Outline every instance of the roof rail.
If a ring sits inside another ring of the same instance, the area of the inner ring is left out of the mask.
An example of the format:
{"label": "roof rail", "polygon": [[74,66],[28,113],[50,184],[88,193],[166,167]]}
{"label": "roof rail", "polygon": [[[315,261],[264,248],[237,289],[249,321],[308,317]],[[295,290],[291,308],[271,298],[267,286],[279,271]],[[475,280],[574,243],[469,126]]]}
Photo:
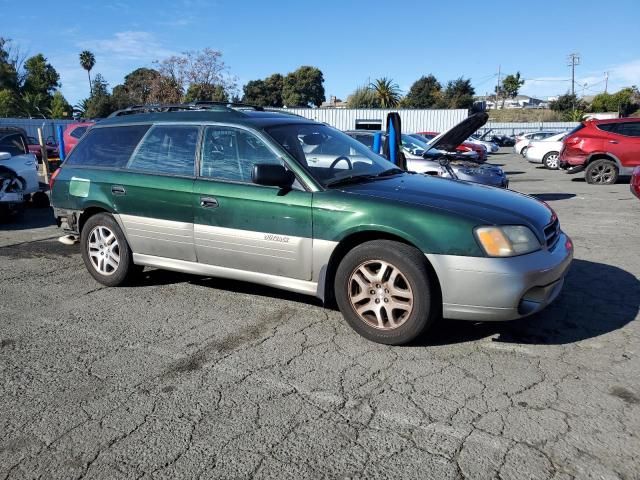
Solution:
{"label": "roof rail", "polygon": [[235,111],[249,109],[261,111],[264,109],[259,106],[241,103],[231,102],[205,101],[195,101],[187,103],[166,103],[139,105],[133,105],[124,109],[118,110],[109,115],[109,118],[132,114],[142,113],[163,112],[180,111],[216,109],[222,109],[228,111]]}

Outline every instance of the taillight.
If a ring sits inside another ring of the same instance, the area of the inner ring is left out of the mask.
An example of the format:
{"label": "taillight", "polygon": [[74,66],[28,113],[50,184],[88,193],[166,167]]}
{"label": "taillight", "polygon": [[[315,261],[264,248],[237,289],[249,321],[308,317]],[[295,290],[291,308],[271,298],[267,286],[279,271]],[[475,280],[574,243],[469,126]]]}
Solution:
{"label": "taillight", "polygon": [[580,139],[579,137],[575,136],[576,137],[571,137],[566,139],[565,143],[568,144],[574,144],[579,143]]}
{"label": "taillight", "polygon": [[56,178],[60,172],[61,168],[57,168],[51,175],[49,181],[49,190],[52,191],[54,183]]}

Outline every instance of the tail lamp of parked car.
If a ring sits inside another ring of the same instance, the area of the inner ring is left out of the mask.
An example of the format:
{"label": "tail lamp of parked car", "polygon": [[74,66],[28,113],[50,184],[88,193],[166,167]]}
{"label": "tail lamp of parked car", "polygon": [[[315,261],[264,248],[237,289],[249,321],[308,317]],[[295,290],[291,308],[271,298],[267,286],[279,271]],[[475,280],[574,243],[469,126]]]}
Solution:
{"label": "tail lamp of parked car", "polygon": [[49,181],[49,191],[51,192],[56,179],[61,170],[61,168],[57,168],[51,175]]}
{"label": "tail lamp of parked car", "polygon": [[630,186],[631,191],[636,197],[640,198],[640,166],[634,169]]}

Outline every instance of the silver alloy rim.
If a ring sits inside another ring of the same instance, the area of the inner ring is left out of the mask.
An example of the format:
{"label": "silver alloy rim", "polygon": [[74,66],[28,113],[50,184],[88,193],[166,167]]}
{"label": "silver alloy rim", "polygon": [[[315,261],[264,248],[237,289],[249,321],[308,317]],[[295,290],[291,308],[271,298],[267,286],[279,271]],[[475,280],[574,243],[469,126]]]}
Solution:
{"label": "silver alloy rim", "polygon": [[553,169],[557,168],[558,164],[558,154],[548,155],[546,162],[548,167],[552,169]]}
{"label": "silver alloy rim", "polygon": [[87,251],[92,265],[95,270],[102,275],[108,276],[116,272],[120,261],[120,251],[118,242],[114,233],[108,228],[104,226],[97,226],[92,229],[88,237]]}
{"label": "silver alloy rim", "polygon": [[413,308],[413,294],[409,283],[399,269],[390,263],[380,260],[369,260],[358,266],[353,272],[349,280],[349,299],[354,310],[363,321],[372,327],[383,330],[390,330],[398,328],[408,320]]}
{"label": "silver alloy rim", "polygon": [[606,184],[611,182],[614,177],[615,173],[615,169],[611,165],[605,164],[601,164],[591,169],[590,174],[593,181],[598,184]]}

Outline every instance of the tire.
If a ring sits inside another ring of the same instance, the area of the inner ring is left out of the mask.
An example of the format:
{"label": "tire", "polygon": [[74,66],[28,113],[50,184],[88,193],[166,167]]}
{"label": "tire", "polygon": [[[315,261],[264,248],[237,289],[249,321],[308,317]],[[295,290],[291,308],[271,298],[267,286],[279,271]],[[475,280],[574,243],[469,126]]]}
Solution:
{"label": "tire", "polygon": [[347,253],[337,268],[334,285],[336,301],[341,312],[351,327],[362,336],[374,342],[391,345],[401,345],[410,342],[427,330],[436,320],[439,310],[434,302],[435,283],[424,255],[419,250],[399,242],[384,240],[377,240],[361,244]]}
{"label": "tire", "polygon": [[123,233],[116,221],[110,214],[100,213],[90,217],[83,226],[80,241],[82,256],[86,267],[90,274],[100,283],[110,287],[123,285],[139,269],[133,263],[131,251]]}
{"label": "tire", "polygon": [[526,153],[528,149],[528,146],[524,146],[526,147],[523,147],[520,153],[523,158],[526,157]]}
{"label": "tire", "polygon": [[616,183],[618,176],[618,168],[613,161],[604,159],[594,161],[587,166],[585,173],[585,179],[587,183],[599,185],[608,185]]}
{"label": "tire", "polygon": [[552,170],[558,170],[559,166],[559,152],[548,152],[543,158],[543,163],[546,168]]}
{"label": "tire", "polygon": [[50,201],[48,195],[41,191],[33,193],[31,197],[32,203],[35,208],[48,208],[50,205]]}

